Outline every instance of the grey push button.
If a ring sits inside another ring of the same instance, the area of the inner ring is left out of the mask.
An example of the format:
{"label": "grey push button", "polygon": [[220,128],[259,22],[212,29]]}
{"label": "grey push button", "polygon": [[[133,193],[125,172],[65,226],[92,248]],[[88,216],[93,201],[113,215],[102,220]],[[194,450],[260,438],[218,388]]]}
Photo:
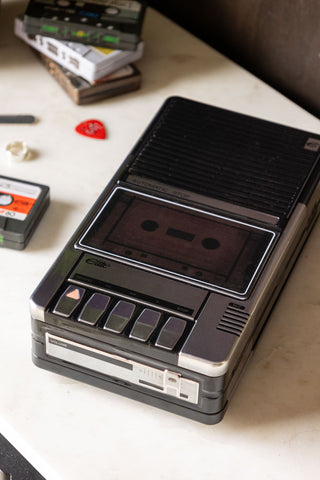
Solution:
{"label": "grey push button", "polygon": [[53,311],[53,313],[66,317],[70,317],[74,310],[80,303],[85,293],[85,289],[83,288],[70,285],[61,296],[58,301]]}
{"label": "grey push button", "polygon": [[105,311],[110,301],[110,297],[99,293],[94,293],[87,302],[83,308],[78,318],[78,321],[91,325],[95,325],[101,317]]}
{"label": "grey push button", "polygon": [[115,333],[121,333],[124,329],[132,317],[135,309],[135,304],[123,301],[119,301],[110,313],[104,326],[104,329],[111,331]]}
{"label": "grey push button", "polygon": [[186,321],[182,319],[174,317],[170,317],[165,324],[160,333],[156,341],[155,345],[168,350],[172,350],[175,346],[181,337],[185,329],[186,325]]}
{"label": "grey push button", "polygon": [[149,339],[151,335],[157,326],[161,317],[161,313],[150,309],[144,309],[142,313],[140,314],[133,327],[129,336],[134,339],[145,342]]}

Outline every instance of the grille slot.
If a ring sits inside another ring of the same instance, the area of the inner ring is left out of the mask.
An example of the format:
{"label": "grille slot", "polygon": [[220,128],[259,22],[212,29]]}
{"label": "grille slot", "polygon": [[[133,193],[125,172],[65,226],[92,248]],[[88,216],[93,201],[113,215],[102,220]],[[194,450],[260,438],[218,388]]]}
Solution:
{"label": "grille slot", "polygon": [[240,336],[249,318],[249,313],[244,312],[241,308],[237,308],[234,304],[229,304],[218,325],[216,329],[238,336]]}
{"label": "grille slot", "polygon": [[216,199],[281,217],[287,217],[297,201],[299,195],[311,171],[315,158],[315,153],[303,149],[306,139],[306,133],[302,131],[184,99],[175,98],[169,101],[161,116],[154,122],[149,135],[141,145],[129,173],[184,189]]}

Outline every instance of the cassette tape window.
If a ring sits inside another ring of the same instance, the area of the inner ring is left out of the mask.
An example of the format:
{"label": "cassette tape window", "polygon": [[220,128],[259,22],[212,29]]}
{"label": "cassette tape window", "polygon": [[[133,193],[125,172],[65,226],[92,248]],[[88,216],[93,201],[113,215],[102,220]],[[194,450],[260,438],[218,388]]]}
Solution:
{"label": "cassette tape window", "polygon": [[240,293],[246,292],[268,252],[274,236],[273,232],[250,225],[169,202],[164,201],[119,188],[109,199],[80,242],[81,246],[108,255],[115,255],[124,259],[164,270],[221,288]]}

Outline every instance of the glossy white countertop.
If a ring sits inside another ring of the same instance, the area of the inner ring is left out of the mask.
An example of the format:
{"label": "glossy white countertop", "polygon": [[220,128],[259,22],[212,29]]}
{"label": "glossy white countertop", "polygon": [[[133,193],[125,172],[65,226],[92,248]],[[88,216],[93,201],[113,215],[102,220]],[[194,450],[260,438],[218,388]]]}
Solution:
{"label": "glossy white countertop", "polygon": [[[143,86],[139,91],[86,106],[76,106],[52,78],[27,46],[13,36],[13,17],[24,10],[25,2],[4,0],[0,20],[0,113],[30,113],[40,118],[36,126],[0,125],[0,174],[50,185],[52,203],[25,251],[0,249],[1,274],[0,279],[0,431],[39,471],[47,480],[116,480],[150,478],[157,480],[194,479],[301,480],[318,478],[320,463],[320,259],[320,222],[316,225],[285,288],[234,396],[223,422],[214,426],[207,426],[37,368],[31,363],[31,333],[28,298],[84,216],[166,98],[173,95],[178,95],[307,130],[320,133],[320,122],[284,97],[156,12],[148,10],[144,26],[145,56],[136,64],[143,74]],[[89,118],[101,119],[108,129],[108,140],[95,140],[80,136],[73,130],[77,124]],[[4,147],[13,140],[24,140],[34,152],[33,159],[22,163],[8,164]]]}

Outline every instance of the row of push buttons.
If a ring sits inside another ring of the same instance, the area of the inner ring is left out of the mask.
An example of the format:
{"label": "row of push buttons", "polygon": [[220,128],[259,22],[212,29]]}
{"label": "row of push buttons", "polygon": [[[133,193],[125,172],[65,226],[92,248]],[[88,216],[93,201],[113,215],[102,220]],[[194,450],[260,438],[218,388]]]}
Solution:
{"label": "row of push buttons", "polygon": [[[86,300],[77,317],[78,321],[92,326],[96,325],[105,314],[107,319],[103,321],[102,329],[118,334],[123,333],[130,321],[133,320],[136,309],[136,305],[128,301],[120,300],[114,304],[113,299],[108,295],[95,292]],[[161,312],[148,308],[143,308],[135,320],[129,334],[130,338],[143,342],[147,342],[160,324],[162,316]],[[170,316],[162,327],[155,341],[155,346],[168,350],[172,350],[177,344],[184,332],[187,325],[186,321],[178,317]],[[67,318],[71,317],[76,308],[80,306],[84,299],[86,292],[84,288],[72,285],[69,285],[60,297],[53,310],[54,313]],[[107,310],[110,305],[113,305],[110,311]]]}

